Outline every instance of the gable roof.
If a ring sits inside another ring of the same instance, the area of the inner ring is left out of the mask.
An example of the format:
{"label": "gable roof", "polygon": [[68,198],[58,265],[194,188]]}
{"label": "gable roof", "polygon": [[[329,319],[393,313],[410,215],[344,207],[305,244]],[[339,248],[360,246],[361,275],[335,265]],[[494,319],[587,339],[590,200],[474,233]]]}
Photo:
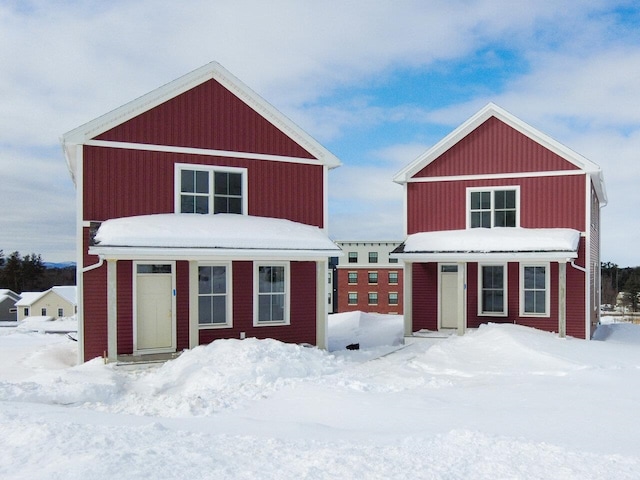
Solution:
{"label": "gable roof", "polygon": [[66,301],[74,305],[77,305],[77,290],[76,286],[55,286],[43,292],[22,292],[19,299],[15,305],[19,307],[28,307],[33,305],[34,303],[50,293],[54,293]]}
{"label": "gable roof", "polygon": [[113,128],[174,98],[212,79],[218,82],[273,125],[308,151],[324,165],[330,168],[341,166],[340,160],[288,118],[218,63],[211,62],[185,75],[68,132],[61,137],[61,141],[71,175],[75,179],[78,157],[78,146]]}
{"label": "gable roof", "polygon": [[400,171],[394,176],[393,181],[400,184],[408,183],[411,178],[476,129],[490,118],[494,117],[503,122],[517,131],[571,163],[581,170],[592,176],[594,185],[601,205],[605,205],[607,201],[603,175],[599,166],[576,152],[524,122],[493,103],[489,103],[458,127]]}
{"label": "gable roof", "polygon": [[21,296],[9,289],[0,289],[0,302],[1,302],[8,298],[13,300],[14,302],[18,300]]}

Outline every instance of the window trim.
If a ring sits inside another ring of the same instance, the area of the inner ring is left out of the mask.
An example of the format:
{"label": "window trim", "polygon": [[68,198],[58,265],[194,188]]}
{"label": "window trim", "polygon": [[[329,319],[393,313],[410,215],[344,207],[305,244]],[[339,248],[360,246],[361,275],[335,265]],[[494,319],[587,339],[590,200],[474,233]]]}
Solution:
{"label": "window trim", "polygon": [[[358,283],[358,271],[348,271],[347,276],[347,283],[350,285],[357,285]],[[351,275],[355,275],[355,281],[351,281]]]}
{"label": "window trim", "polygon": [[184,163],[176,163],[174,166],[174,213],[181,213],[181,173],[183,170],[204,171],[209,174],[209,180],[210,192],[207,194],[208,198],[209,214],[213,214],[214,196],[213,188],[214,182],[214,172],[237,173],[241,174],[242,188],[242,215],[248,215],[248,169],[243,167],[238,167],[211,165]]}
{"label": "window trim", "polygon": [[[508,263],[478,263],[478,296],[477,315],[484,317],[508,317]],[[483,271],[483,267],[503,267],[503,312],[483,312],[483,280],[482,275]]]}
{"label": "window trim", "polygon": [[[379,275],[378,271],[368,271],[367,274],[368,285],[377,285],[379,281]],[[372,281],[372,276],[376,277],[373,279],[376,281]]]}
{"label": "window trim", "polygon": [[[223,324],[201,324],[199,321],[199,302],[198,303],[198,330],[224,329],[233,327],[233,287],[232,262],[198,262],[197,267],[199,276],[199,267],[225,267],[226,297],[226,307],[225,316],[226,322]],[[199,286],[198,287],[197,296],[199,301],[200,297]]]}
{"label": "window trim", "polygon": [[[551,271],[550,266],[550,262],[527,262],[525,263],[520,263],[519,270],[519,302],[520,304],[519,308],[520,312],[519,313],[521,317],[525,317],[550,318],[550,299],[551,295],[550,284]],[[524,272],[526,267],[545,267],[545,313],[525,312],[525,297],[524,276]]]}
{"label": "window trim", "polygon": [[[520,215],[521,211],[520,192],[520,185],[506,185],[504,186],[494,186],[472,187],[466,187],[466,229],[471,229],[471,196],[472,192],[491,192],[491,206],[490,210],[491,214],[491,228],[495,228],[495,191],[509,191],[514,190],[515,192],[516,209],[515,228],[520,227]],[[483,228],[481,227],[473,227],[476,228]],[[506,228],[513,228],[511,227],[503,227]]]}
{"label": "window trim", "polygon": [[62,318],[64,317],[64,309],[63,307],[59,307],[57,310],[57,317]]}
{"label": "window trim", "polygon": [[[366,304],[373,306],[375,306],[379,305],[379,299],[378,292],[368,292],[368,299],[367,297],[368,303]],[[375,303],[372,303],[371,299],[372,295],[375,295]]]}
{"label": "window trim", "polygon": [[[395,306],[399,305],[399,296],[398,292],[393,291],[389,291],[391,292],[388,292],[388,305],[391,306]],[[395,297],[395,302],[392,302],[391,296],[394,295]]]}
{"label": "window trim", "polygon": [[[391,285],[398,285],[399,281],[399,275],[398,271],[394,270],[388,272],[388,284]],[[392,281],[391,276],[393,274],[395,274],[395,281]]]}
{"label": "window trim", "polygon": [[[272,262],[266,261],[259,262],[254,262],[253,271],[253,326],[258,327],[281,326],[290,325],[290,302],[291,298],[290,275],[290,261],[276,261]],[[284,267],[285,282],[284,289],[284,321],[259,321],[259,271],[260,267]]]}
{"label": "window trim", "polygon": [[368,263],[371,264],[375,264],[379,263],[379,256],[377,251],[369,251],[368,254]]}
{"label": "window trim", "polygon": [[[351,292],[347,292],[347,305],[358,305],[358,292],[356,291],[349,291]],[[355,302],[351,302],[350,299],[351,301],[352,295],[355,300]]]}
{"label": "window trim", "polygon": [[356,265],[358,262],[358,252],[356,251],[349,251],[347,255],[348,263],[351,264],[355,263]]}

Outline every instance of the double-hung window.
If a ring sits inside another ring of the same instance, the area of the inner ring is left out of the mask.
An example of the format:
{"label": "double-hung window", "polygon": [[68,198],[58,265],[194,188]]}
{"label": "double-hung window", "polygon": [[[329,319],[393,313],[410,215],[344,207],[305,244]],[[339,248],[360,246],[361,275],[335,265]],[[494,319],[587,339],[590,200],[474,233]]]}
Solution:
{"label": "double-hung window", "polygon": [[358,272],[356,271],[349,271],[348,274],[348,283],[351,284],[357,284],[358,282]]}
{"label": "double-hung window", "polygon": [[468,228],[519,227],[519,187],[497,187],[489,188],[485,187],[479,188],[467,188],[467,200],[468,210],[467,222]]}
{"label": "double-hung window", "polygon": [[352,252],[348,252],[348,263],[358,263],[358,252],[356,252],[350,251]]}
{"label": "double-hung window", "polygon": [[388,304],[391,305],[398,305],[398,293],[396,292],[389,292],[388,295]]}
{"label": "double-hung window", "polygon": [[255,264],[255,280],[254,325],[289,324],[289,292],[290,288],[289,269],[289,263],[272,263],[268,264]]}
{"label": "double-hung window", "polygon": [[371,284],[377,284],[378,282],[378,272],[376,271],[372,271],[368,272],[368,283]]}
{"label": "double-hung window", "polygon": [[193,164],[176,164],[176,171],[175,178],[176,188],[175,211],[181,213],[197,213],[201,214],[222,213],[247,214],[247,189],[246,168],[209,166]]}
{"label": "double-hung window", "polygon": [[394,271],[390,271],[388,274],[388,283],[391,284],[398,284],[398,272]]}
{"label": "double-hung window", "polygon": [[549,316],[549,305],[550,301],[549,288],[550,283],[549,264],[530,265],[524,264],[520,264],[520,314],[523,316]]}
{"label": "double-hung window", "polygon": [[230,293],[230,266],[226,264],[222,265],[198,265],[198,321],[201,328],[227,327],[231,326],[231,317],[230,312],[231,308]]}
{"label": "double-hung window", "polygon": [[376,292],[369,292],[368,295],[368,304],[371,305],[377,305],[378,303],[378,293]]}
{"label": "double-hung window", "polygon": [[507,316],[507,274],[505,265],[479,265],[479,314],[487,316]]}
{"label": "double-hung window", "polygon": [[348,304],[351,305],[356,305],[358,302],[358,293],[356,292],[348,292]]}
{"label": "double-hung window", "polygon": [[369,263],[378,263],[378,252],[369,252],[368,257]]}

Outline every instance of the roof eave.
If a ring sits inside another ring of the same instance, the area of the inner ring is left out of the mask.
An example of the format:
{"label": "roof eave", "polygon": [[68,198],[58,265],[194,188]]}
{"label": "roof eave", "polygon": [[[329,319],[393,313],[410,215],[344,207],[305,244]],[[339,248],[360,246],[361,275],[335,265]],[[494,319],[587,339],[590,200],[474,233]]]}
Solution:
{"label": "roof eave", "polygon": [[511,252],[407,252],[391,253],[389,257],[411,262],[449,262],[456,263],[460,262],[464,263],[469,262],[477,263],[500,261],[498,262],[521,261],[538,261],[569,262],[578,257],[577,251],[515,251]]}

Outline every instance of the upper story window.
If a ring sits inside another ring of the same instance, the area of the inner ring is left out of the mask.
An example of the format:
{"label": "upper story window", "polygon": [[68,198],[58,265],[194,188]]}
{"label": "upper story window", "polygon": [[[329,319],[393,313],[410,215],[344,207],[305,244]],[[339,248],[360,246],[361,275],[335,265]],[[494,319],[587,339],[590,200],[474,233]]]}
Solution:
{"label": "upper story window", "polygon": [[398,272],[394,271],[390,271],[388,274],[388,283],[391,284],[398,284]]}
{"label": "upper story window", "polygon": [[369,263],[378,263],[378,253],[376,252],[369,252],[368,256],[369,260]]}
{"label": "upper story window", "polygon": [[247,214],[247,172],[245,168],[209,166],[189,164],[176,164],[175,183],[176,187],[175,200],[175,211],[181,213],[198,213],[202,214],[223,213]]}
{"label": "upper story window", "polygon": [[519,227],[519,198],[520,196],[519,187],[511,187],[491,187],[471,188],[467,189],[467,203],[468,207],[467,224],[467,228]]}
{"label": "upper story window", "polygon": [[348,274],[348,283],[351,284],[357,284],[358,282],[358,272],[356,271],[349,271]]}
{"label": "upper story window", "polygon": [[348,253],[348,263],[357,263],[358,261],[358,252],[355,252],[351,251],[349,252]]}
{"label": "upper story window", "polygon": [[372,272],[368,272],[368,283],[371,284],[377,284],[378,282],[378,272],[376,271],[370,271]]}

